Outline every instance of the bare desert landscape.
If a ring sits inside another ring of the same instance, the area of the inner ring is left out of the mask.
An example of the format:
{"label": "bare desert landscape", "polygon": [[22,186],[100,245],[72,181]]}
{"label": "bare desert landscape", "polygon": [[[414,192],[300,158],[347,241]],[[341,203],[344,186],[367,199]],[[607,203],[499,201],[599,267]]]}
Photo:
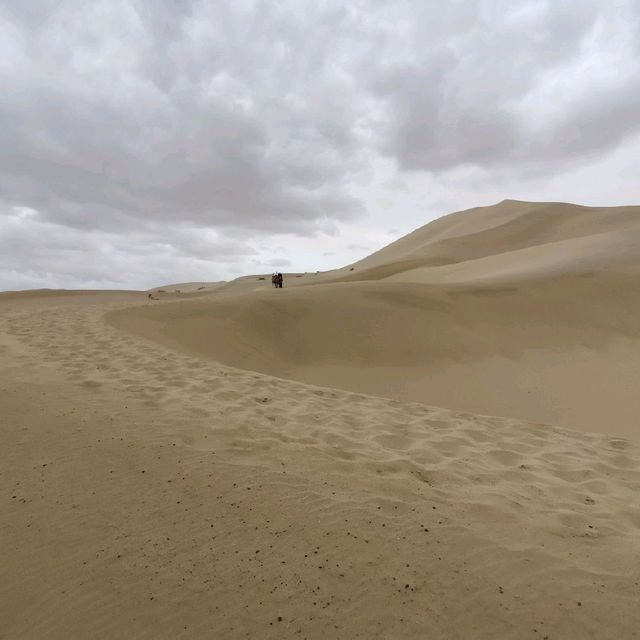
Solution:
{"label": "bare desert landscape", "polygon": [[640,407],[640,207],[599,208],[506,200],[496,205],[459,212],[432,222],[365,259],[334,272],[285,274],[283,289],[273,289],[268,275],[247,276],[230,282],[169,285],[146,291],[29,291],[0,293],[0,385],[2,508],[0,519],[0,638],[345,638],[545,639],[638,637],[640,633]]}

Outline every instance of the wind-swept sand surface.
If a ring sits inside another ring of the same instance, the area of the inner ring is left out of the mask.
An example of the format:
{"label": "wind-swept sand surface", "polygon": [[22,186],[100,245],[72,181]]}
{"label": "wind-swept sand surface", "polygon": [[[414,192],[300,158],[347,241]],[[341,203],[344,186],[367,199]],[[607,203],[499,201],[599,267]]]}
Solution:
{"label": "wind-swept sand surface", "polygon": [[[421,253],[441,266],[390,267],[393,275],[357,280],[353,274],[384,270],[384,255],[331,274],[288,279],[277,292],[266,281],[224,285],[189,299],[168,294],[157,301],[137,292],[0,294],[0,368],[2,509],[0,519],[0,638],[634,638],[640,627],[640,447],[633,439],[633,402],[638,290],[634,260],[620,248],[607,259],[569,257],[553,276],[540,264],[558,252],[540,239],[526,246],[525,203],[504,203],[488,210],[455,215],[433,224],[440,237]],[[531,417],[554,384],[567,423],[581,415],[571,398],[587,403],[590,434],[510,418],[485,417],[418,403],[325,388],[226,366],[221,362],[309,380],[314,369],[336,386],[428,400],[429,379],[457,381],[456,406],[463,406],[468,391],[490,390],[494,408],[528,376],[544,389],[527,404],[524,392],[509,402],[516,417]],[[496,271],[498,245],[515,254],[538,247],[539,264]],[[504,238],[480,252],[472,239],[520,220],[513,245]],[[596,242],[577,221],[549,234],[549,243]],[[592,223],[606,235],[628,223],[619,240],[632,239],[634,221],[609,224],[606,211]],[[486,270],[467,265],[452,245],[465,247],[470,261],[494,260]],[[593,418],[600,392],[603,420]],[[445,265],[443,244],[455,259]],[[485,373],[483,383],[465,379]],[[584,378],[563,380],[565,371]]]}
{"label": "wind-swept sand surface", "polygon": [[573,205],[506,201],[498,205],[457,213],[437,220],[349,268],[317,276],[287,277],[282,292],[253,276],[216,288],[216,293],[185,304],[135,308],[113,316],[116,325],[197,356],[205,356],[225,364],[317,384],[479,413],[499,415],[640,439],[640,322],[640,207],[590,208]]}

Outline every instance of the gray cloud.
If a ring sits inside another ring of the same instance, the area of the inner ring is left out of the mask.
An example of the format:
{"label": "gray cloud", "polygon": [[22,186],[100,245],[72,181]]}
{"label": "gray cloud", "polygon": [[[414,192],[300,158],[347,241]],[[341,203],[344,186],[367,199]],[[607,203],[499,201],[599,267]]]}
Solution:
{"label": "gray cloud", "polygon": [[450,3],[404,0],[312,3],[299,1],[212,3],[199,0],[86,0],[0,2],[0,219],[1,287],[110,283],[150,285],[166,280],[202,279],[205,271],[214,279],[251,265],[259,246],[270,246],[273,233],[304,237],[337,234],[342,223],[354,224],[368,213],[359,194],[374,178],[380,161],[391,161],[399,171],[384,181],[378,202],[390,202],[408,189],[403,173],[426,172],[435,180],[461,168],[478,166],[488,180],[505,172],[543,177],[611,152],[640,132],[640,9],[634,0],[611,3],[595,0],[508,0]]}
{"label": "gray cloud", "polygon": [[285,258],[275,259],[255,263],[264,266],[276,268],[281,268],[288,267],[292,265],[291,261]]}
{"label": "gray cloud", "polygon": [[[133,9],[98,3],[70,3],[44,17],[34,9],[21,12],[14,28],[13,53],[21,64],[2,70],[9,95],[1,104],[0,162],[6,201],[38,209],[51,219],[74,227],[107,228],[146,219],[187,220],[199,224],[273,230],[292,227],[299,232],[311,232],[315,221],[329,215],[338,220],[359,213],[358,203],[343,190],[341,181],[356,150],[341,108],[337,117],[326,116],[335,100],[329,91],[323,105],[309,98],[320,98],[332,81],[321,78],[293,90],[290,108],[285,101],[290,82],[284,67],[296,54],[290,50],[283,57],[282,75],[274,63],[278,41],[266,52],[269,33],[262,33],[262,46],[254,44],[256,57],[247,56],[241,39],[250,35],[235,33],[243,24],[242,12],[230,15],[223,9],[210,15],[203,4],[189,12],[181,3],[132,4]],[[96,19],[108,12],[113,32],[99,31],[94,47],[87,44],[84,29],[92,17]],[[38,23],[36,54],[31,52],[27,22]]]}
{"label": "gray cloud", "polygon": [[371,250],[371,249],[368,245],[364,245],[359,243],[351,243],[345,246],[345,248],[350,251],[359,251],[366,252]]}
{"label": "gray cloud", "polygon": [[[468,7],[468,19],[447,26],[436,35],[421,20],[406,28],[406,35],[414,44],[400,61],[370,70],[371,86],[385,109],[380,148],[407,169],[440,172],[464,165],[499,166],[509,165],[528,172],[534,164],[543,172],[556,171],[558,162],[576,162],[615,147],[625,138],[640,130],[638,99],[640,92],[640,62],[633,34],[639,23],[633,2],[617,3],[617,11],[609,12],[605,3],[543,2],[481,2]],[[545,113],[540,123],[538,113]]]}

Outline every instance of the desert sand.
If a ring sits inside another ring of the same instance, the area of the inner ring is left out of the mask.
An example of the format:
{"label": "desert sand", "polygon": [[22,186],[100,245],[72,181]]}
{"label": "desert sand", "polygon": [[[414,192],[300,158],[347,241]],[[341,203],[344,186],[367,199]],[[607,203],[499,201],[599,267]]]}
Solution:
{"label": "desert sand", "polygon": [[637,382],[640,369],[640,207],[590,208],[564,204],[504,201],[498,205],[456,213],[433,222],[355,265],[328,274],[287,274],[285,288],[275,296],[268,283],[253,275],[215,288],[217,295],[194,298],[189,304],[140,307],[111,315],[116,325],[188,353],[238,367],[321,385],[483,414],[505,416],[581,430],[640,439],[640,395]]}
{"label": "desert sand", "polygon": [[0,639],[19,638],[632,638],[640,636],[640,430],[636,384],[640,370],[639,208],[593,209],[571,205],[509,202],[450,215],[420,229],[359,263],[324,274],[285,274],[285,289],[275,291],[263,274],[227,283],[183,283],[141,292],[0,292],[0,471],[4,488],[0,521]]}

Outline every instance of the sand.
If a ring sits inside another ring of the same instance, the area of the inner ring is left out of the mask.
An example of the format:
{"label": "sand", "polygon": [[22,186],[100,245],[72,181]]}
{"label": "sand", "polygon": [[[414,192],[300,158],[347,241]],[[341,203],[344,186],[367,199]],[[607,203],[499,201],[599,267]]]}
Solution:
{"label": "sand", "polygon": [[590,208],[573,205],[506,201],[498,205],[450,215],[420,229],[352,267],[330,273],[286,275],[285,288],[276,295],[269,283],[256,276],[235,281],[182,305],[165,305],[127,310],[110,318],[117,326],[199,357],[207,357],[225,364],[310,383],[483,414],[504,416],[640,440],[640,395],[637,383],[640,371],[640,207]]}
{"label": "sand", "polygon": [[[465,266],[460,252],[453,263],[398,269],[408,249],[391,245],[387,254],[333,273],[286,278],[283,291],[256,277],[203,290],[159,293],[154,301],[144,292],[40,292],[0,295],[0,372],[2,508],[0,518],[0,638],[634,638],[640,627],[640,447],[634,425],[633,374],[638,368],[637,335],[633,321],[638,295],[633,257],[617,249],[606,261],[607,235],[595,266],[593,256],[568,256],[562,267],[543,266],[549,244],[569,242],[630,227],[619,235],[632,238],[634,216],[622,210],[619,225],[598,212],[591,222],[577,220],[510,248],[501,227],[556,206],[508,203],[439,220],[408,248],[426,254],[424,235],[434,234],[437,247],[455,237],[473,261],[492,259],[486,234],[495,229],[502,268]],[[506,253],[537,249],[538,263],[506,269]],[[501,418],[461,411],[465,402],[481,404]],[[440,409],[428,404],[432,387],[450,402]],[[534,417],[543,411],[560,418],[555,425]],[[483,233],[483,256],[472,239]]]}

